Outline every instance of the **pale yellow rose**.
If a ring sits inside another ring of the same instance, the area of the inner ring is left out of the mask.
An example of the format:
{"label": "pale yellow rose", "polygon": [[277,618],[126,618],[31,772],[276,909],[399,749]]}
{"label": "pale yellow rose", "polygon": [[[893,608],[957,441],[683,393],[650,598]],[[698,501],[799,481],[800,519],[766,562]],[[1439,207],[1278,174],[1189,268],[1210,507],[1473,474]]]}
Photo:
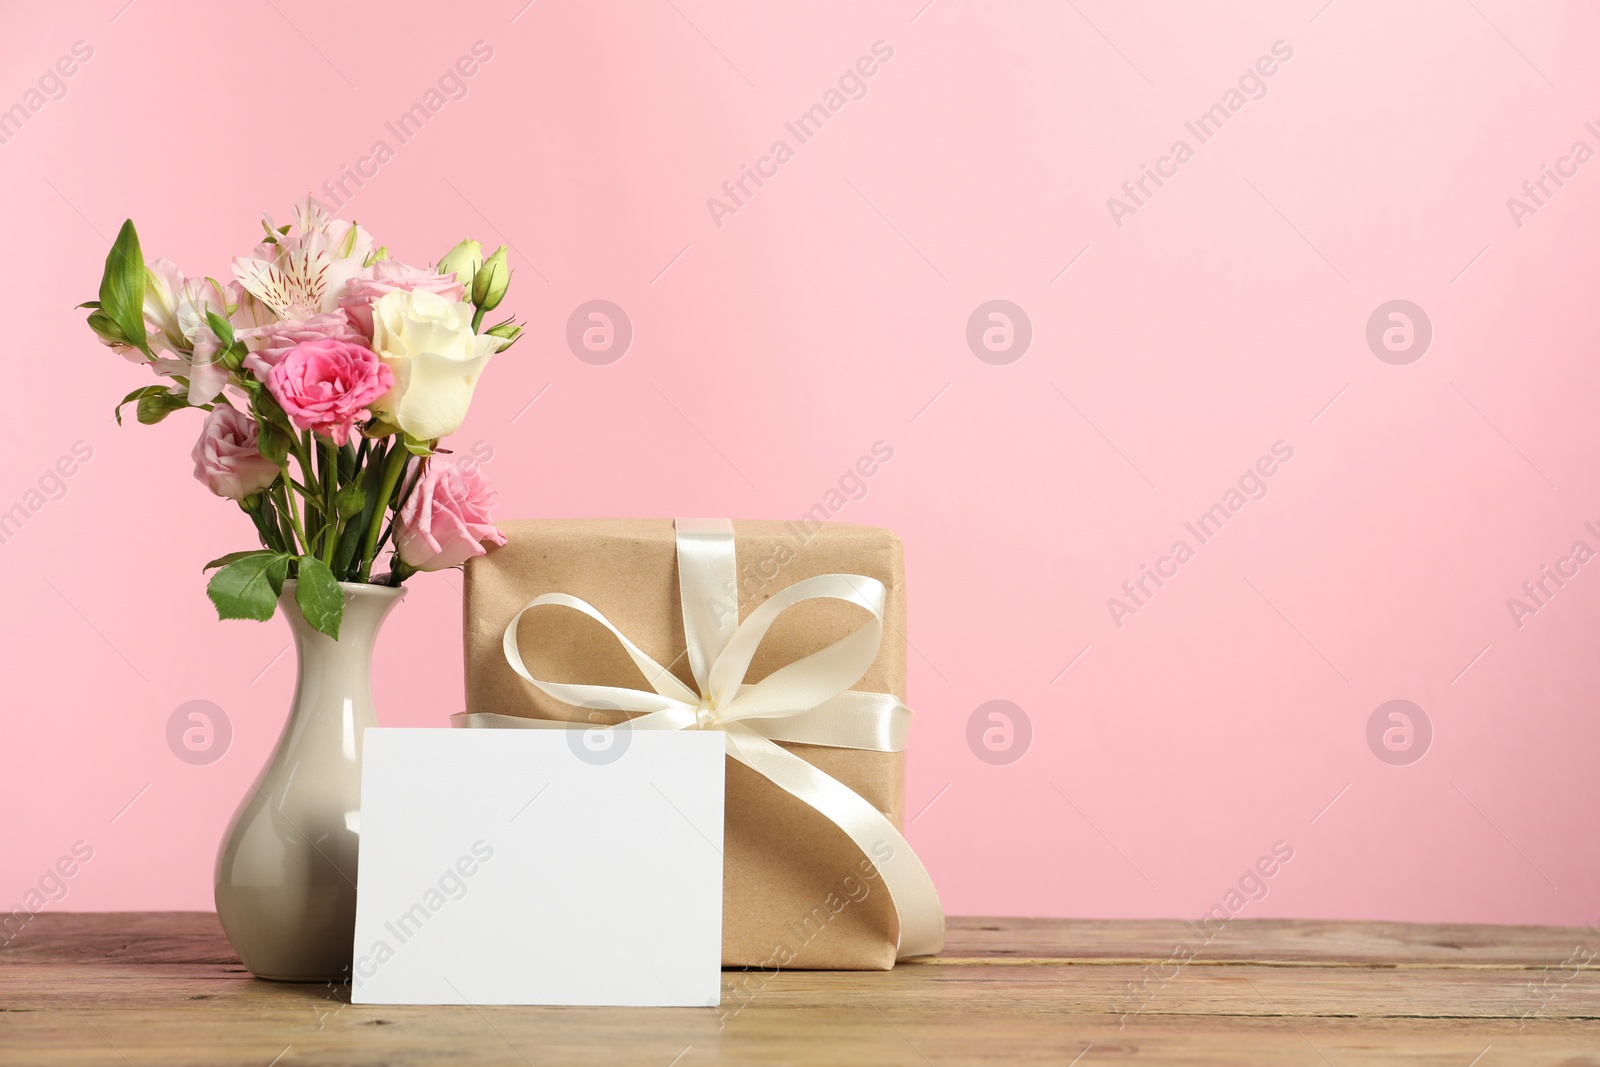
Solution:
{"label": "pale yellow rose", "polygon": [[505,345],[503,339],[473,332],[474,305],[422,290],[388,292],[373,303],[373,349],[395,374],[395,387],[373,406],[383,417],[417,440],[435,440],[453,433],[465,419],[479,376],[492,355]]}

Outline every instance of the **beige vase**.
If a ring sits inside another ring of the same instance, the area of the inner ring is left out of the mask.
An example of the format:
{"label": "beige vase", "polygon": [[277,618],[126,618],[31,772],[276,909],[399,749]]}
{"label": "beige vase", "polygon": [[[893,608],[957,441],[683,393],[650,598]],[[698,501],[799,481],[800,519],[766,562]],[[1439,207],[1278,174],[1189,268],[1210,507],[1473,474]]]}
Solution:
{"label": "beige vase", "polygon": [[278,607],[293,631],[299,672],[290,714],[275,750],[238,807],[219,848],[215,872],[215,904],[224,931],[246,967],[258,977],[288,981],[347,981],[350,973],[355,915],[363,731],[376,723],[371,698],[370,668],[373,646],[382,622],[406,591],[402,588],[343,583],[345,608],[338,642],[312,629],[297,608],[293,581],[285,583]]}

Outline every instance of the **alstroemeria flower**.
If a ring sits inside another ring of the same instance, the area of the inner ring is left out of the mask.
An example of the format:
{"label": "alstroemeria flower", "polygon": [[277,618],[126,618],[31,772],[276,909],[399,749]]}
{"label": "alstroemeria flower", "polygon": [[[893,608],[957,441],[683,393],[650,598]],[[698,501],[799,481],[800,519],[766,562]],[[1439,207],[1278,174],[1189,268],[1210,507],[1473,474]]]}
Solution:
{"label": "alstroemeria flower", "polygon": [[282,319],[303,320],[334,310],[347,282],[361,272],[372,249],[371,236],[355,224],[338,220],[332,222],[309,195],[296,205],[296,232],[277,236],[257,247],[250,256],[235,258],[232,271],[242,287]]}
{"label": "alstroemeria flower", "polygon": [[228,321],[234,326],[237,336],[243,331],[265,327],[281,321],[274,311],[249,292],[236,279],[225,283],[224,289],[228,304],[233,310]]}
{"label": "alstroemeria flower", "polygon": [[176,336],[166,335],[170,343],[159,349],[152,343],[152,351],[167,351],[167,355],[158,355],[149,362],[155,373],[188,382],[174,387],[173,392],[186,392],[190,404],[197,406],[209,403],[217,397],[228,383],[229,373],[227,367],[217,359],[221,346],[207,319],[207,311],[226,319],[226,296],[219,284],[210,279],[190,279],[183,282],[172,307],[171,317],[176,326]]}
{"label": "alstroemeria flower", "polygon": [[[177,315],[178,300],[185,283],[185,278],[177,266],[168,259],[158,259],[146,264],[146,284],[143,308],[147,332],[147,342],[152,352],[158,354],[170,350],[180,350],[187,345]],[[136,361],[143,362],[143,354],[136,352]]]}

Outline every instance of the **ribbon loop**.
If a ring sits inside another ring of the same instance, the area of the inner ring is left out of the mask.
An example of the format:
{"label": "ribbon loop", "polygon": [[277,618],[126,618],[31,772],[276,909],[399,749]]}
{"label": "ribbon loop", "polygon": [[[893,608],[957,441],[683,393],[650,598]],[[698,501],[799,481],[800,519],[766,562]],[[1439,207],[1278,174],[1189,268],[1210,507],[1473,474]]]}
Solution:
{"label": "ribbon loop", "polygon": [[[653,711],[687,702],[693,704],[699,697],[673,675],[641,650],[596,609],[586,602],[566,594],[553,593],[537,597],[522,608],[509,623],[503,638],[503,651],[514,672],[559,700],[579,707],[608,708],[633,711]],[[615,636],[657,694],[667,701],[647,701],[640,691],[610,687],[551,683],[536,679],[527,668],[521,656],[517,638],[518,623],[531,609],[548,605],[562,606],[576,610],[596,620]],[[585,692],[594,694],[588,700],[582,697]],[[564,693],[578,696],[574,700]]]}
{"label": "ribbon loop", "polygon": [[732,523],[726,519],[678,519],[676,525],[681,608],[692,675],[702,693],[708,692],[708,680],[712,668],[733,636],[738,625],[737,579]]}
{"label": "ribbon loop", "polygon": [[[911,711],[892,695],[852,691],[876,658],[881,643],[886,592],[881,582],[861,575],[831,574],[802,579],[755,608],[742,624],[738,620],[736,555],[732,524],[726,520],[676,520],[680,596],[688,655],[697,693],[634,644],[591,604],[563,593],[542,594],[524,606],[508,623],[502,643],[507,661],[520,677],[555,699],[577,707],[613,709],[636,714],[624,724],[627,729],[675,730],[721,728],[729,755],[833,821],[878,868],[900,921],[897,956],[936,954],[943,946],[943,914],[933,882],[907,842],[885,815],[844,784],[774,742],[787,742],[888,752],[903,750]],[[521,657],[516,634],[523,615],[540,606],[560,606],[590,616],[615,636],[653,691],[544,680],[534,676]],[[757,684],[743,680],[763,638],[784,610],[819,597],[855,604],[871,616],[839,641],[774,671]],[[580,724],[472,712],[452,717],[457,725],[473,727],[590,728]]]}

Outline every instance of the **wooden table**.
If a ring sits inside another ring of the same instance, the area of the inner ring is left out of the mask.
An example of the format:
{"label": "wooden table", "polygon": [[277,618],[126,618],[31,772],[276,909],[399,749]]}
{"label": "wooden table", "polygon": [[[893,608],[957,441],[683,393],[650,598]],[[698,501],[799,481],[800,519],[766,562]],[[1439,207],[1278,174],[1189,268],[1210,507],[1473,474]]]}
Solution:
{"label": "wooden table", "polygon": [[709,1009],[374,1007],[350,1005],[344,988],[259,982],[243,971],[211,913],[57,914],[44,913],[0,953],[0,1064],[281,1065],[316,1064],[632,1064],[673,1067],[720,1063],[879,1065],[1010,1064],[1316,1065],[1394,1064],[1466,1067],[1600,1064],[1600,933],[1590,928],[1506,927],[1236,920],[1212,935],[1182,922],[953,918],[946,955],[884,972],[726,972],[723,1008]]}

